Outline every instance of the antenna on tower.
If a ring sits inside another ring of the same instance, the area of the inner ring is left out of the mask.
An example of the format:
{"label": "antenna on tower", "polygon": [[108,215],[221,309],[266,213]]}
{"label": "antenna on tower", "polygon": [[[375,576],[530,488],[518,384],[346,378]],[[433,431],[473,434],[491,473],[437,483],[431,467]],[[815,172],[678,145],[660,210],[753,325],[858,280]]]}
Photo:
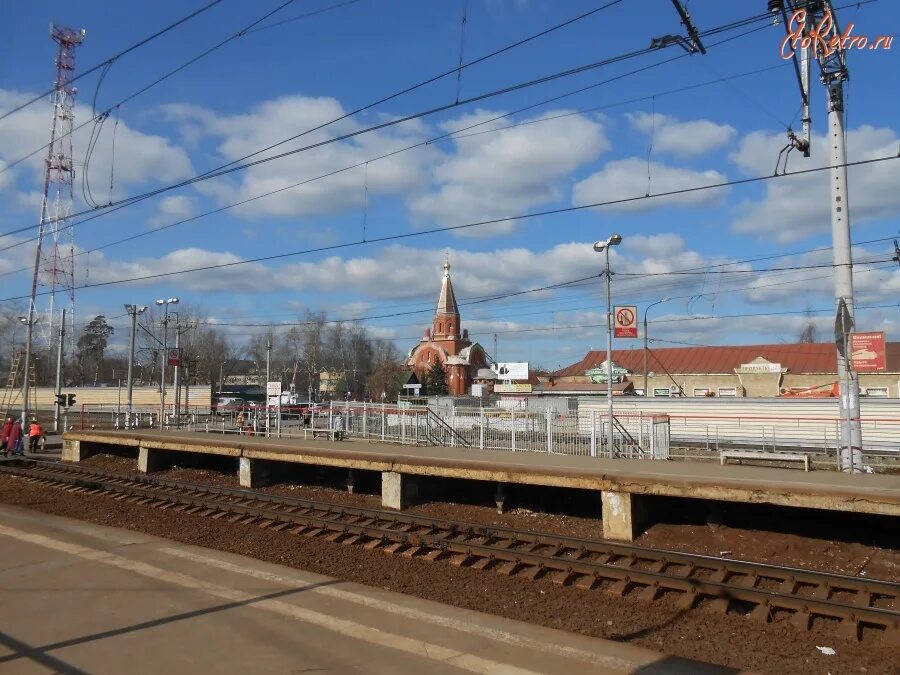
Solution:
{"label": "antenna on tower", "polygon": [[[74,50],[84,41],[86,31],[51,24],[49,31],[51,39],[57,44],[55,85],[52,97],[53,115],[45,167],[43,193],[27,321],[25,377],[23,383],[23,421],[28,415],[29,366],[35,326],[39,328],[43,342],[50,348],[56,336],[53,325],[55,310],[68,308],[73,330],[68,332],[74,341],[75,302],[74,259],[74,228],[72,224],[74,168],[72,142],[76,88],[72,83],[75,66]],[[37,312],[36,301],[38,285],[48,288],[48,303],[45,310]],[[65,294],[65,301],[57,301],[57,294]]]}

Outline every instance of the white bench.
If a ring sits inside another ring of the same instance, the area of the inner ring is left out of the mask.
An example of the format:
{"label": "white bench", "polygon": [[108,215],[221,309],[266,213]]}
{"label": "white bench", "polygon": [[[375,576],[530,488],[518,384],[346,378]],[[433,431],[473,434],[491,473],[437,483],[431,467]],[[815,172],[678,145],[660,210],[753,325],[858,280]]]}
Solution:
{"label": "white bench", "polygon": [[758,460],[792,462],[798,462],[802,463],[805,471],[809,472],[809,455],[801,453],[782,453],[759,451],[720,451],[720,464],[725,465],[728,459],[737,460],[740,464],[740,460]]}

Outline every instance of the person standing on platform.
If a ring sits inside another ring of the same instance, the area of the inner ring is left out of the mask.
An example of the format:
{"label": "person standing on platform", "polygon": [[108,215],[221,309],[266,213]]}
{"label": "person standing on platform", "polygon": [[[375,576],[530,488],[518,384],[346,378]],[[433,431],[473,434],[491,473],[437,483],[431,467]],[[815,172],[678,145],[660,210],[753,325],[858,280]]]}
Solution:
{"label": "person standing on platform", "polygon": [[44,433],[42,428],[36,419],[33,419],[29,429],[29,452],[33,454],[37,452],[39,441],[43,438]]}
{"label": "person standing on platform", "polygon": [[342,441],[344,438],[344,421],[343,416],[339,411],[334,417],[333,423],[334,431],[334,439],[337,441]]}
{"label": "person standing on platform", "polygon": [[24,449],[22,445],[22,427],[19,419],[14,419],[7,441],[7,453],[13,455],[24,455]]}
{"label": "person standing on platform", "polygon": [[13,421],[12,417],[8,417],[5,421],[2,428],[2,432],[0,432],[0,452],[4,457],[13,450],[8,449],[8,441],[12,426],[13,426]]}

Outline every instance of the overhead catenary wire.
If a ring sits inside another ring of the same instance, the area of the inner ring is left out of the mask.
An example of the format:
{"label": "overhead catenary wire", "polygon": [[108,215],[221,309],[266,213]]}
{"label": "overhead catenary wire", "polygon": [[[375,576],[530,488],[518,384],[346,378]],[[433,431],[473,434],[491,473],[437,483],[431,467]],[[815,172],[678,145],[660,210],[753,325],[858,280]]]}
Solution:
{"label": "overhead catenary wire", "polygon": [[[412,232],[398,233],[370,239],[364,242],[360,240],[262,256],[253,258],[163,272],[76,286],[76,289],[81,289],[116,285],[146,280],[164,278],[210,270],[228,268],[310,254],[349,248],[358,246],[432,235],[437,233],[458,231],[511,220],[523,220],[543,216],[574,212],[590,208],[595,208],[674,196],[738,185],[744,185],[831,170],[832,166],[824,166],[784,173],[751,177],[669,191],[647,196],[637,196],[509,216],[458,225],[439,227]],[[900,159],[900,154],[891,155],[844,163],[840,166],[849,167],[867,165]],[[0,299],[0,302],[22,299],[29,296],[14,296]]]}
{"label": "overhead catenary wire", "polygon": [[[526,81],[467,98],[458,102],[441,105],[333,137],[311,144],[249,162],[239,162],[319,129],[355,113],[350,113],[312,129],[292,137],[188,179],[116,201],[104,207],[81,222],[92,220],[172,190],[239,171],[373,132],[434,114],[571,76],[658,51],[658,47],[647,47]],[[750,34],[767,27],[762,26],[711,45],[713,47]],[[39,227],[38,223],[2,233],[0,236],[15,234]],[[91,213],[99,209],[91,209],[72,214],[73,218]],[[485,59],[488,55],[467,63],[463,67]],[[673,61],[684,58],[683,54],[668,60]],[[646,70],[659,64],[650,64]],[[445,75],[456,71],[451,69]],[[515,44],[525,43],[526,39]],[[502,52],[498,49],[494,54]]]}
{"label": "overhead catenary wire", "polygon": [[[211,0],[211,1],[165,27],[146,37],[127,48],[122,50],[100,63],[69,79],[67,83],[71,84],[96,71],[107,67],[120,58],[132,52],[216,6],[224,0]],[[0,114],[0,121],[54,93],[57,88],[54,87],[11,109]]]}
{"label": "overhead catenary wire", "polygon": [[[460,132],[490,123],[494,121],[569,97],[592,89],[687,57],[690,54],[684,53],[615,76],[541,101],[507,113],[500,114],[491,119],[483,120],[466,127],[380,155],[300,182],[264,193],[178,221],[169,225],[157,228],[152,232],[143,233],[115,242],[121,243],[152,234],[203,217],[217,213],[318,180],[361,166],[365,163],[384,159],[412,149],[450,137]],[[130,206],[133,202],[127,202],[76,221],[62,228],[73,227]],[[669,90],[655,95],[660,96],[693,89],[722,81],[718,79],[703,83],[698,83],[678,89]],[[745,33],[707,45],[709,49],[743,37],[760,29],[754,29]],[[37,239],[33,238],[21,241],[1,249],[1,252]],[[0,234],[1,237],[32,229],[34,225]],[[771,69],[766,68],[755,71],[750,71],[746,74],[754,74]],[[72,216],[84,215],[93,211],[85,211]],[[634,100],[645,100],[650,97],[645,96]],[[744,75],[739,74],[731,77],[739,77]]]}
{"label": "overhead catenary wire", "polygon": [[[527,295],[554,290],[577,288],[583,287],[585,283],[599,282],[603,274],[596,274],[585,277],[529,289],[512,291],[490,295],[465,297],[459,299],[458,306],[467,306],[490,303],[511,298],[521,298]],[[355,323],[430,313],[434,311],[433,303],[416,302],[417,309],[391,312],[368,316],[339,317],[327,320],[327,324]],[[220,327],[263,328],[287,328],[315,324],[319,320],[307,321],[262,321],[256,320],[234,321],[225,321],[220,318],[215,321],[202,321],[206,325]],[[543,300],[554,303],[554,308],[531,312],[516,311],[512,317],[546,314],[570,313],[587,309],[598,309],[596,303],[581,307],[567,308],[563,310],[558,309],[560,299],[554,297]],[[781,286],[793,283],[800,283],[821,278],[819,275],[790,281],[783,281],[770,286]],[[734,292],[746,290],[755,290],[756,286],[737,289],[732,289],[722,292]],[[490,320],[506,317],[492,312]],[[859,271],[862,273],[877,271],[878,267]],[[684,299],[691,296],[674,296],[670,300]],[[644,304],[650,300],[632,300],[637,304]],[[505,304],[491,304],[494,309]],[[540,301],[529,300],[530,305],[536,304]],[[403,324],[403,326],[411,326],[416,324]]]}
{"label": "overhead catenary wire", "polygon": [[[740,318],[755,318],[773,316],[798,316],[811,313],[816,314],[827,314],[835,312],[833,306],[828,308],[810,309],[784,310],[772,312],[738,313],[716,316],[691,316],[668,319],[658,319],[647,322],[654,325],[665,323],[701,321],[712,321],[721,319]],[[606,323],[583,323],[579,324],[561,324],[504,329],[489,328],[481,329],[469,329],[469,337],[497,334],[520,334],[596,328],[606,328]],[[886,309],[892,309],[900,306],[896,303],[888,304],[858,305],[856,309],[863,310]],[[390,336],[390,340],[411,340],[420,339],[420,334],[411,336]],[[328,323],[352,323],[352,321],[340,320]],[[233,324],[217,324],[221,326],[230,326]],[[259,326],[269,328],[272,326]]]}
{"label": "overhead catenary wire", "polygon": [[[723,77],[640,97],[593,107],[583,110],[545,117],[468,134],[464,132],[563,98],[647,70],[646,66],[561,95],[477,122],[453,131],[424,140],[387,153],[281,187],[157,227],[92,248],[90,251],[97,251],[145,237],[154,236],[169,229],[299,187],[363,166],[368,167],[369,163],[392,157],[404,152],[429,145],[445,139],[467,137],[497,132],[516,127],[550,121],[561,118],[674,94],[720,83]],[[785,63],[727,76],[724,80],[759,74],[786,67]],[[35,241],[35,237],[19,241],[4,248],[0,248],[0,252]],[[93,218],[88,218],[63,226],[60,230],[79,225]],[[688,55],[684,54],[652,65],[662,65]],[[0,273],[0,277],[31,268],[26,268]],[[84,255],[88,251],[80,251],[76,256]]]}
{"label": "overhead catenary wire", "polygon": [[[101,115],[108,114],[113,108],[117,108],[145,93],[156,86],[236,39],[247,34],[249,28],[254,26],[277,13],[297,0],[286,0],[275,8],[218,43],[207,49],[135,91],[99,113],[93,113],[93,117],[73,127],[71,131],[59,137],[62,138],[79,130],[89,124],[96,122]],[[15,167],[48,147],[48,143],[8,163],[0,169],[1,174]]]}

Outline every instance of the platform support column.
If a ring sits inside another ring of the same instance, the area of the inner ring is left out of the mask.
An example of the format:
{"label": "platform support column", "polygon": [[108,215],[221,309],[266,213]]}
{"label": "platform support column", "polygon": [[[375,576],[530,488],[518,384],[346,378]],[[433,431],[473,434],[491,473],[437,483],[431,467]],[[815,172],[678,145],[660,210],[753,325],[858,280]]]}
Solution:
{"label": "platform support column", "polygon": [[63,438],[61,454],[61,460],[65,462],[79,462],[104,451],[107,445],[86,441],[75,440]]}
{"label": "platform support column", "polygon": [[601,492],[602,508],[603,537],[607,539],[630,542],[640,533],[644,520],[644,510],[640,495],[624,492],[605,491]]}
{"label": "platform support column", "polygon": [[77,440],[72,440],[63,438],[61,454],[61,460],[65,462],[77,462],[81,461],[81,441]]}
{"label": "platform support column", "polygon": [[506,492],[503,483],[498,482],[496,487],[495,500],[496,505],[498,514],[503,514],[506,497]]}
{"label": "platform support column", "polygon": [[139,446],[138,453],[138,471],[142,473],[148,473],[158,471],[163,469],[163,456],[161,451],[156,450],[152,450],[146,447]]}
{"label": "platform support column", "polygon": [[238,474],[240,486],[246,488],[255,488],[262,487],[270,483],[271,477],[271,467],[264,460],[252,459],[244,457],[240,457]]}
{"label": "platform support column", "polygon": [[418,495],[418,483],[416,477],[389,471],[386,471],[382,473],[382,507],[391,509],[402,510],[414,498]]}

